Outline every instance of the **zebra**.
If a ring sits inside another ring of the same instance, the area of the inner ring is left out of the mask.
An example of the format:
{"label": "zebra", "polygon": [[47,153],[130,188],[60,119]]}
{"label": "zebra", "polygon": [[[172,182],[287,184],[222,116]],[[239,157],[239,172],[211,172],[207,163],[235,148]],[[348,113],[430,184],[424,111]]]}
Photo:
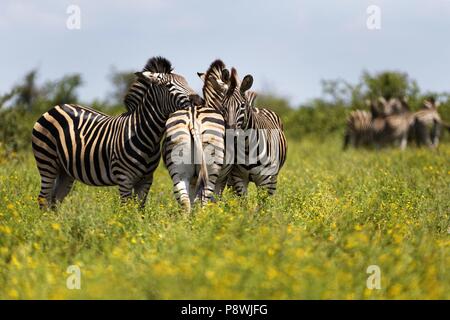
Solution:
{"label": "zebra", "polygon": [[[193,202],[199,198],[203,204],[210,200],[224,162],[224,137],[225,133],[223,116],[221,114],[221,105],[225,90],[228,88],[227,84],[230,74],[221,60],[215,60],[210,66],[206,73],[196,73],[204,83],[203,94],[206,99],[196,103],[190,108],[172,113],[166,123],[163,147],[163,160],[173,183],[173,190],[175,197],[185,212],[190,212]],[[206,159],[205,149],[214,150],[214,157]],[[209,164],[207,160],[212,160]]]}
{"label": "zebra", "polygon": [[[244,196],[247,192],[249,182],[253,182],[259,188],[266,189],[269,195],[273,195],[276,191],[277,179],[280,170],[285,163],[287,150],[287,143],[283,128],[282,121],[276,113],[270,110],[263,108],[256,108],[253,104],[256,97],[256,92],[246,93],[253,83],[253,78],[248,74],[240,83],[237,74],[236,69],[232,68],[230,80],[230,86],[227,92],[224,104],[224,115],[226,123],[230,125],[231,129],[235,129],[235,134],[237,139],[235,164],[233,166],[228,182],[238,196]],[[240,100],[236,94],[237,91],[240,96]],[[231,145],[227,140],[227,147]]]}
{"label": "zebra", "polygon": [[343,149],[346,150],[350,144],[351,145],[356,148],[364,145],[365,146],[370,145],[373,141],[372,120],[373,118],[371,113],[367,111],[363,110],[356,110],[352,111],[347,119],[346,128],[344,136],[344,144]]}
{"label": "zebra", "polygon": [[211,199],[216,187],[216,181],[219,176],[224,161],[225,141],[225,126],[223,117],[218,110],[197,103],[189,108],[174,112],[167,121],[163,146],[163,158],[165,165],[168,170],[173,182],[173,188],[176,199],[186,212],[190,212],[192,205],[197,198],[204,204]]}
{"label": "zebra", "polygon": [[378,147],[393,143],[398,145],[402,151],[406,148],[409,136],[414,124],[414,117],[409,108],[406,98],[399,99],[397,98],[391,98],[388,102],[384,98],[379,98],[384,107],[382,115],[373,119],[372,123],[373,139],[376,147]]}
{"label": "zebra", "polygon": [[433,98],[427,99],[423,102],[422,108],[414,113],[414,134],[417,146],[425,145],[431,148],[436,148],[438,145],[442,127],[447,128],[445,129],[450,130],[450,126],[443,122],[438,112],[439,102]]}
{"label": "zebra", "polygon": [[[248,94],[253,82],[253,78],[250,74],[244,77],[246,84],[244,87],[238,87],[238,80],[235,73],[231,79],[229,71],[221,60],[215,60],[210,66],[206,73],[197,73],[204,83],[203,92],[206,104],[211,107],[221,112],[224,116],[226,132],[231,132],[232,134],[225,134],[225,160],[216,182],[215,194],[220,196],[228,183],[230,173],[235,162],[234,141],[234,132],[236,128],[236,123],[230,122],[230,117],[226,116],[227,111],[233,108],[239,107],[247,102],[246,98],[242,94],[240,88],[244,94]],[[230,87],[232,82],[235,83]]]}
{"label": "zebra", "polygon": [[32,147],[38,170],[41,177],[41,189],[37,199],[41,209],[52,208],[68,194],[75,180],[94,186],[109,186],[118,185],[122,202],[133,197],[139,199],[142,209],[145,204],[148,192],[153,182],[153,174],[160,161],[160,142],[166,120],[172,112],[191,105],[191,100],[198,96],[182,76],[174,73],[171,63],[163,57],[154,57],[149,60],[141,72],[136,73],[137,79],[124,99],[128,111],[118,116],[110,116],[87,107],[73,104],[57,105],[41,116],[34,125],[32,133]]}
{"label": "zebra", "polygon": [[198,105],[187,110],[178,111],[171,115],[166,125],[166,137],[163,148],[163,158],[172,178],[175,197],[184,209],[189,212],[194,201],[200,197],[202,204],[213,199],[213,195],[221,195],[228,179],[233,164],[225,162],[225,128],[229,127],[225,122],[222,115],[224,111],[223,107],[225,96],[229,87],[229,72],[224,63],[220,59],[213,61],[205,73],[197,72],[198,75],[204,83],[202,91],[205,99],[202,106]]}
{"label": "zebra", "polygon": [[347,123],[344,138],[344,151],[351,143],[354,147],[367,146],[374,144],[378,148],[383,145],[398,142],[401,149],[406,148],[408,136],[410,132],[412,124],[412,116],[407,103],[406,99],[402,99],[392,98],[388,100],[381,96],[377,101],[366,100],[366,104],[370,107],[370,112],[363,110],[358,110],[352,111],[347,119]]}

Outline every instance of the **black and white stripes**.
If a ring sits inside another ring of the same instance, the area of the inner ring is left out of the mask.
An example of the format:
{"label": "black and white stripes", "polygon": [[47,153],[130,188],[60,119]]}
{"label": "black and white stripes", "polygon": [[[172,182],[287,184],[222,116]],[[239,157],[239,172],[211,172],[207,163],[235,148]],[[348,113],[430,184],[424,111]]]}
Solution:
{"label": "black and white stripes", "polygon": [[182,108],[191,106],[190,97],[196,94],[189,86],[183,77],[173,73],[170,62],[163,58],[157,57],[149,60],[143,71],[136,74],[138,78],[125,99],[129,111],[118,116],[109,116],[89,108],[68,104],[55,106],[39,118],[33,129],[32,138],[33,151],[41,178],[41,189],[38,199],[41,207],[53,206],[56,201],[61,201],[69,191],[75,179],[89,185],[100,186],[118,185],[122,199],[130,198],[133,194],[139,198],[143,206],[153,179],[153,173],[158,165],[160,157],[160,141],[166,121],[170,113]]}
{"label": "black and white stripes", "polygon": [[[236,155],[230,178],[228,182],[238,195],[246,195],[249,182],[254,182],[257,187],[267,190],[268,194],[270,195],[275,194],[278,175],[286,160],[287,147],[287,143],[281,120],[275,112],[264,108],[257,108],[248,102],[254,103],[256,97],[256,93],[245,93],[251,86],[253,79],[248,76],[244,77],[242,84],[239,80],[235,69],[232,69],[229,93],[234,95],[234,99],[226,99],[224,103],[225,115],[225,121],[236,129],[236,142],[234,145],[236,149]],[[226,146],[231,146],[228,142]]]}
{"label": "black and white stripes", "polygon": [[253,181],[257,186],[266,188],[270,194],[274,194],[278,173],[286,158],[286,142],[281,121],[273,111],[253,107],[256,94],[248,91],[254,80],[248,74],[241,83],[233,67],[231,74],[221,60],[214,61],[205,73],[199,75],[204,82],[203,91],[204,101],[193,91],[182,76],[175,74],[169,61],[161,57],[150,59],[129,90],[124,100],[127,111],[119,116],[110,116],[89,108],[73,104],[67,104],[55,106],[39,118],[33,128],[32,147],[41,179],[41,188],[38,199],[41,208],[53,207],[68,194],[75,180],[94,186],[119,186],[120,197],[125,200],[136,196],[143,208],[161,155],[161,142],[164,134],[163,149],[163,159],[172,179],[175,196],[183,208],[190,212],[194,200],[200,199],[202,204],[212,199],[214,194],[220,195],[227,184],[231,184],[238,194],[245,194],[248,182]]}
{"label": "black and white stripes", "polygon": [[175,197],[185,211],[190,211],[192,205],[196,199],[200,199],[203,204],[210,200],[214,193],[217,180],[224,162],[224,147],[225,129],[223,117],[217,110],[206,106],[197,105],[177,111],[171,115],[166,124],[166,136],[163,146],[163,158],[172,180]]}

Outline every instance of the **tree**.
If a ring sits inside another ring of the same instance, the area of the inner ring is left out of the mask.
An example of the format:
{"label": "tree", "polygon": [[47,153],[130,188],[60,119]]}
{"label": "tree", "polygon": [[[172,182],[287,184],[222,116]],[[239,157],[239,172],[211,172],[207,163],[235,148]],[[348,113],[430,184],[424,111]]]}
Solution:
{"label": "tree", "polygon": [[363,85],[360,83],[354,85],[342,79],[337,79],[333,80],[321,80],[322,92],[325,98],[330,97],[330,101],[333,105],[338,106],[349,105],[354,108],[359,108],[363,107],[362,102],[363,100],[362,95],[363,97],[362,89]]}
{"label": "tree", "polygon": [[67,103],[78,103],[78,96],[76,92],[79,87],[83,84],[82,78],[80,74],[72,74],[70,75],[65,75],[59,80],[48,82],[45,87],[45,90],[49,100],[52,105],[55,105]]}
{"label": "tree", "polygon": [[37,86],[36,82],[38,73],[37,69],[33,69],[25,75],[23,83],[16,86],[12,89],[10,98],[15,95],[15,101],[16,105],[21,106],[25,108],[29,111],[31,111],[34,103],[35,103],[39,96],[40,92]]}
{"label": "tree", "polygon": [[0,97],[0,110],[2,107],[5,103],[13,98],[15,94],[15,90],[11,90],[10,92],[5,94],[1,96]]}
{"label": "tree", "polygon": [[366,98],[372,99],[376,99],[381,96],[387,100],[391,98],[400,98],[407,97],[412,100],[416,99],[419,92],[419,88],[416,81],[412,79],[410,79],[407,73],[388,71],[377,73],[372,75],[368,71],[364,71],[362,75],[362,83],[366,90]]}
{"label": "tree", "polygon": [[110,93],[111,102],[117,105],[119,104],[123,104],[123,100],[129,89],[136,79],[133,71],[119,71],[114,68],[112,68],[110,72],[109,78],[114,87],[113,92]]}

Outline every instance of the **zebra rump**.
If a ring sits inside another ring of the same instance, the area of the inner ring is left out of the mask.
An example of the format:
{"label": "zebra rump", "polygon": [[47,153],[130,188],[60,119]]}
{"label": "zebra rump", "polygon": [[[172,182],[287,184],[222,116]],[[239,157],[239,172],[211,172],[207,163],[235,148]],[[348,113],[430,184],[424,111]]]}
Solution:
{"label": "zebra rump", "polygon": [[163,160],[172,180],[174,194],[177,200],[184,210],[189,212],[197,198],[203,204],[212,199],[215,189],[216,182],[221,170],[224,160],[224,147],[225,129],[223,117],[217,110],[204,106],[196,106],[174,112],[166,122],[166,135],[163,144]]}

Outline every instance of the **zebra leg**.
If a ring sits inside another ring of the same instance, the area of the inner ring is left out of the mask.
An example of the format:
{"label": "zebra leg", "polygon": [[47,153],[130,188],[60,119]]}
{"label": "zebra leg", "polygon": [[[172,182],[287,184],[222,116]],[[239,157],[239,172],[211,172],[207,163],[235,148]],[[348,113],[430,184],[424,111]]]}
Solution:
{"label": "zebra leg", "polygon": [[71,177],[64,172],[61,172],[57,175],[56,180],[52,192],[52,203],[62,202],[63,200],[67,195],[70,191],[72,187],[74,182],[74,178]]}
{"label": "zebra leg", "polygon": [[355,148],[359,148],[361,145],[361,137],[359,134],[353,137],[353,144]]}
{"label": "zebra leg", "polygon": [[124,204],[132,198],[133,194],[132,195],[133,186],[129,181],[125,180],[119,183],[119,192],[121,200],[121,203]]}
{"label": "zebra leg", "polygon": [[232,174],[229,181],[231,186],[235,193],[239,196],[244,196],[247,194],[249,181],[248,177],[242,177],[239,175],[235,173],[236,174]]}
{"label": "zebra leg", "polygon": [[190,181],[187,179],[182,179],[178,180],[180,181],[174,182],[173,188],[174,190],[174,194],[178,202],[186,213],[191,211],[191,201],[189,193],[190,187]]}
{"label": "zebra leg", "polygon": [[439,143],[439,139],[441,132],[442,126],[438,121],[434,120],[433,126],[431,132],[431,146],[436,148],[436,146],[437,148]]}
{"label": "zebra leg", "polygon": [[344,136],[344,139],[343,150],[346,150],[347,149],[349,144],[350,144],[350,135],[347,131]]}
{"label": "zebra leg", "polygon": [[210,201],[214,201],[214,196],[216,188],[216,183],[217,183],[221,168],[222,167],[216,164],[211,164],[213,165],[208,165],[208,182],[206,186],[205,187],[204,194],[202,198],[202,205],[204,205],[208,202]]}
{"label": "zebra leg", "polygon": [[152,175],[151,179],[146,179],[140,182],[134,186],[134,192],[140,204],[140,208],[142,209],[146,206],[145,205],[149,191],[153,181],[153,177]]}
{"label": "zebra leg", "polygon": [[41,180],[41,187],[40,192],[38,196],[38,202],[40,209],[44,210],[49,208],[53,210],[53,204],[52,193],[55,183],[57,175],[57,173],[56,172],[44,171],[44,172],[40,170]]}
{"label": "zebra leg", "polygon": [[431,139],[430,138],[430,131],[428,127],[426,125],[420,124],[417,128],[418,141],[420,141],[420,144],[423,144],[428,147],[431,147],[432,143]]}
{"label": "zebra leg", "polygon": [[270,182],[265,186],[267,189],[267,191],[270,196],[274,195],[276,191],[277,185],[277,179],[278,175],[273,175],[272,177],[271,175]]}
{"label": "zebra leg", "polygon": [[55,186],[55,182],[58,176],[60,170],[59,166],[56,161],[48,159],[45,161],[36,157],[36,160],[39,173],[41,177],[41,188],[38,197],[38,202],[40,209],[44,210],[49,208],[53,210],[53,190]]}
{"label": "zebra leg", "polygon": [[401,150],[405,150],[407,145],[407,138],[408,138],[407,134],[403,134],[405,135],[402,135],[400,142],[400,148]]}
{"label": "zebra leg", "polygon": [[277,179],[277,175],[264,176],[260,176],[256,175],[257,176],[251,176],[251,180],[254,181],[257,187],[257,200],[258,205],[256,210],[258,211],[265,206],[265,205],[270,197],[275,193],[276,189]]}

